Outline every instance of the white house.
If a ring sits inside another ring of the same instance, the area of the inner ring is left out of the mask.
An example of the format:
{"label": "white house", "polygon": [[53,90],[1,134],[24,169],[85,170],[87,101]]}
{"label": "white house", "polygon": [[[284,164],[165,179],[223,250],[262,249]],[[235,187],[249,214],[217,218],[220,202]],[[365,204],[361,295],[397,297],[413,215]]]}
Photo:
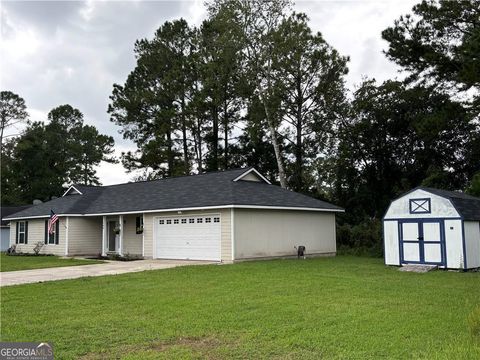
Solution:
{"label": "white house", "polygon": [[[5,217],[10,224],[10,244],[16,244],[18,252],[31,252],[39,242],[44,245],[40,252],[64,256],[108,254],[135,255],[147,258],[211,260],[228,262],[246,259],[291,256],[296,254],[295,246],[305,246],[309,255],[334,255],[336,251],[335,228],[335,215],[345,210],[332,204],[281,188],[272,184],[254,168],[246,168],[188,176],[107,186],[71,186],[63,196]],[[52,234],[47,232],[47,222],[52,210],[60,217]]]}
{"label": "white house", "polygon": [[384,217],[383,226],[384,236],[385,264],[390,265],[419,264],[426,264],[437,265],[441,268],[456,269],[472,269],[480,267],[480,198],[467,195],[462,193],[423,187],[418,187],[392,201]]}

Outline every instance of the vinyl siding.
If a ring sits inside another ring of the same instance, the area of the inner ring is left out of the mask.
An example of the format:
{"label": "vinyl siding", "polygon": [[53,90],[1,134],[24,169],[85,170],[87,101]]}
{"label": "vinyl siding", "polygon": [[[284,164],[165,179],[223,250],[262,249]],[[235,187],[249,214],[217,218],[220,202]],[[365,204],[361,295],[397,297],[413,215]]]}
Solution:
{"label": "vinyl siding", "polygon": [[69,249],[68,254],[69,256],[78,255],[99,255],[102,251],[102,218],[73,217],[69,217],[69,234],[68,245]]}
{"label": "vinyl siding", "polygon": [[[44,254],[51,254],[61,256],[65,256],[65,247],[66,225],[65,217],[59,217],[59,245],[51,244],[45,244],[45,219],[36,219],[28,220],[28,244],[17,244],[16,251],[26,253],[34,253],[33,249],[39,241],[44,245],[39,253]],[[10,245],[15,244],[16,240],[16,221],[11,221],[10,232]]]}
{"label": "vinyl siding", "polygon": [[456,268],[464,268],[464,263],[462,233],[462,220],[451,220],[445,219],[445,244],[446,248],[447,268],[455,269]]}
{"label": "vinyl siding", "polygon": [[[221,217],[221,261],[232,261],[231,235],[230,220],[230,209],[216,209],[214,210],[183,211],[181,215],[184,216],[200,215],[202,214],[219,213]],[[154,226],[153,219],[160,216],[172,216],[179,215],[176,211],[172,212],[149,213],[144,215],[144,237],[145,241],[144,248],[144,256],[147,258],[153,258],[154,237],[153,230]]]}
{"label": "vinyl siding", "polygon": [[301,211],[238,209],[234,209],[234,236],[235,250],[234,254],[235,260],[255,258],[297,255],[294,246],[305,245],[307,254],[331,254],[336,252],[335,225],[335,215],[330,213]]}
{"label": "vinyl siding", "polygon": [[389,220],[391,221],[384,221],[383,225],[384,237],[384,245],[385,265],[400,265],[399,242],[399,238],[398,221]]}
{"label": "vinyl siding", "polygon": [[259,182],[263,181],[262,179],[258,177],[259,176],[252,172],[242,177],[240,181],[254,181]]}
{"label": "vinyl siding", "polygon": [[142,216],[142,214],[138,215],[124,215],[123,220],[124,220],[123,247],[123,253],[125,254],[142,255],[142,242],[143,234],[136,234],[136,216]]}
{"label": "vinyl siding", "polygon": [[475,268],[480,267],[480,222],[476,221],[464,221],[465,243],[466,246],[467,268]]}

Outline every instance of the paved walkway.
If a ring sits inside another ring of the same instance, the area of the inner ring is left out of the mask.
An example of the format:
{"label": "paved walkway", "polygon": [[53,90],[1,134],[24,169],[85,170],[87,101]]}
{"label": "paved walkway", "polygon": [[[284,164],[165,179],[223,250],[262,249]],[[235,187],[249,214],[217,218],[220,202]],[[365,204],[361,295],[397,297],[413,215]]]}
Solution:
{"label": "paved walkway", "polygon": [[213,264],[212,262],[200,261],[172,260],[138,260],[134,261],[109,261],[105,263],[99,264],[59,267],[5,272],[0,272],[0,286],[6,286],[59,280],[98,276],[113,275],[151,270],[172,268],[180,266],[193,265]]}

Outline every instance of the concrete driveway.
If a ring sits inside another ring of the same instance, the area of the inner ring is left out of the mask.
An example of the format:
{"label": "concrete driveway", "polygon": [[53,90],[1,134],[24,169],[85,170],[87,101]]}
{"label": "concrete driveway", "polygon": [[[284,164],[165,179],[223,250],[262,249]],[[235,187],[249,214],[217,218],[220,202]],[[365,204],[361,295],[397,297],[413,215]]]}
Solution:
{"label": "concrete driveway", "polygon": [[6,272],[0,272],[0,286],[6,286],[41,282],[90,277],[121,274],[128,273],[171,268],[190,265],[198,265],[215,264],[215,262],[178,260],[138,260],[125,262],[119,261],[109,261],[99,264],[60,267],[25,270]]}

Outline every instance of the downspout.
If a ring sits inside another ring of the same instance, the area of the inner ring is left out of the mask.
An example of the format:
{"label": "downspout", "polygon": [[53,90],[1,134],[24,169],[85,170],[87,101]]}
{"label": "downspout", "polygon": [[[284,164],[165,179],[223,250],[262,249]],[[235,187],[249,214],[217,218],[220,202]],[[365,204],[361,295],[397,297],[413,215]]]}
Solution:
{"label": "downspout", "polygon": [[68,256],[69,240],[69,218],[67,215],[66,219],[65,232],[66,230],[65,241],[65,256]]}

